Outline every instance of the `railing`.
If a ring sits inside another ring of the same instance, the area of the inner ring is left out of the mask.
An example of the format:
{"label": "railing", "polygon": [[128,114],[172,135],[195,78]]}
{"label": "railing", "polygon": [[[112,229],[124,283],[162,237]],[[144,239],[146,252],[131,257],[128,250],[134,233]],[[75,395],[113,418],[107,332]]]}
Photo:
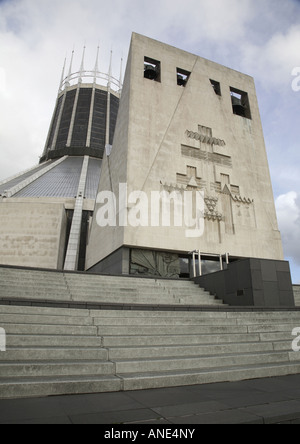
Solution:
{"label": "railing", "polygon": [[118,80],[109,74],[96,71],[79,71],[69,75],[64,79],[62,81],[60,87],[60,91],[64,90],[67,87],[74,84],[80,79],[91,79],[91,83],[96,80],[97,84],[103,84],[103,86],[109,86],[114,91],[121,94],[122,87],[122,83]]}
{"label": "railing", "polygon": [[[217,258],[219,259],[220,267],[221,272],[224,268],[223,264],[223,260],[224,258],[226,264],[229,264],[229,253],[221,254],[211,254],[203,253],[202,254],[200,250],[195,250],[188,253],[192,256],[192,262],[193,276],[194,278],[203,275],[202,270],[202,257],[208,258],[207,257]],[[197,258],[198,260],[198,268],[197,265]]]}

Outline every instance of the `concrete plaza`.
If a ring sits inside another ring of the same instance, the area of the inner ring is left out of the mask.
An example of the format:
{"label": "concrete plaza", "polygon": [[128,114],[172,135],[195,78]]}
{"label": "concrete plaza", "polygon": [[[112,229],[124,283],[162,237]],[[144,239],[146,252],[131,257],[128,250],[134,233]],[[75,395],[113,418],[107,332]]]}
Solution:
{"label": "concrete plaza", "polygon": [[296,424],[300,424],[300,375],[288,376],[233,382],[181,387],[99,394],[49,397],[41,398],[0,400],[0,424],[126,424],[130,425],[147,424],[163,425],[184,424]]}

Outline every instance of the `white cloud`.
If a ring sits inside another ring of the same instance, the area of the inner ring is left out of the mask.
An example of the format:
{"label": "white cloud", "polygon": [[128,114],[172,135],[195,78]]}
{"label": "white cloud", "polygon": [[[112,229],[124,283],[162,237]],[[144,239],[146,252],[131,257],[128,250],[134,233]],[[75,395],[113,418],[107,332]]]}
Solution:
{"label": "white cloud", "polygon": [[287,193],[279,196],[276,200],[276,207],[279,226],[281,231],[285,255],[287,257],[291,258],[300,266],[300,197],[298,193],[294,191],[291,191]]}
{"label": "white cloud", "polygon": [[268,89],[276,87],[280,87],[280,93],[290,90],[292,81],[291,73],[294,67],[298,66],[300,61],[299,53],[300,41],[300,25],[298,24],[284,30],[279,30],[268,39],[260,44],[254,44],[250,42],[245,45],[245,51],[243,57],[243,65],[245,70],[255,73],[256,80],[264,84],[264,88]]}
{"label": "white cloud", "polygon": [[[100,2],[91,0],[90,7],[82,0],[49,1],[43,0],[12,0],[5,3],[0,3],[0,83],[0,150],[1,154],[0,171],[0,180],[25,169],[37,163],[43,150],[54,107],[63,62],[67,52],[69,62],[73,45],[75,48],[74,69],[79,68],[83,45],[86,43],[86,66],[92,68],[95,62],[97,44],[100,43],[100,69],[104,71],[108,70],[110,48],[114,42],[114,73],[119,76],[121,52],[128,49],[129,41],[113,41],[114,26],[119,27],[120,17],[112,7],[99,8]],[[116,0],[113,4],[117,7],[121,2]],[[114,11],[115,19],[110,22]],[[120,48],[116,47],[120,42]]]}
{"label": "white cloud", "polygon": [[[275,169],[294,170],[294,153],[287,150],[298,145],[299,136],[297,108],[299,95],[291,90],[291,69],[295,66],[300,66],[300,28],[299,24],[300,2],[293,0],[282,2],[278,0],[192,0],[155,0],[112,0],[108,2],[101,0],[11,0],[0,2],[0,81],[5,79],[5,87],[0,85],[0,150],[2,157],[0,164],[0,180],[36,163],[43,149],[54,106],[61,69],[66,53],[69,61],[71,50],[75,44],[74,67],[79,67],[83,44],[87,43],[86,66],[94,67],[96,48],[100,42],[100,68],[107,71],[110,50],[113,45],[114,55],[113,71],[118,77],[121,54],[126,59],[131,33],[135,31],[216,61],[254,76],[259,85],[261,110],[264,117],[266,108],[269,114],[263,121],[268,144],[274,148],[269,152],[275,158],[271,163]],[[280,175],[274,174],[278,193],[285,193],[287,189],[296,189],[300,194],[300,181],[297,182],[297,173],[293,174],[295,184],[286,183],[282,171]],[[293,106],[286,94],[287,88],[294,98]],[[276,133],[276,140],[271,139]]]}
{"label": "white cloud", "polygon": [[[167,26],[165,29],[170,28],[176,29],[178,33],[178,40],[183,39],[184,42],[190,44],[196,43],[200,44],[198,48],[198,53],[201,52],[202,44],[209,40],[212,43],[216,43],[221,46],[235,42],[244,35],[246,22],[250,20],[255,12],[251,6],[252,0],[216,0],[212,1],[202,0],[188,0],[183,4],[181,0],[169,0],[161,1],[156,0],[157,6],[159,14],[157,14],[158,23],[166,25],[164,18],[168,17]],[[149,3],[152,7],[153,1]]]}

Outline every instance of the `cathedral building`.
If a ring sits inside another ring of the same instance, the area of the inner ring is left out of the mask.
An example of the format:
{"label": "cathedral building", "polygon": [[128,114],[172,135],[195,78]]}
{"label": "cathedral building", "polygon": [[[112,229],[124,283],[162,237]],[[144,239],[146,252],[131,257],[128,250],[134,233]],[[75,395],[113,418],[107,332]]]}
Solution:
{"label": "cathedral building", "polygon": [[113,77],[110,66],[108,74],[100,72],[98,66],[98,51],[94,68],[88,72],[84,65],[85,47],[79,71],[73,73],[73,54],[67,76],[64,68],[51,124],[39,165],[10,179],[0,182],[0,264],[97,273],[184,278],[222,269],[231,261],[241,258],[283,259],[281,237],[278,229],[272,188],[259,110],[253,78],[195,55],[134,33],[131,41],[124,82]]}

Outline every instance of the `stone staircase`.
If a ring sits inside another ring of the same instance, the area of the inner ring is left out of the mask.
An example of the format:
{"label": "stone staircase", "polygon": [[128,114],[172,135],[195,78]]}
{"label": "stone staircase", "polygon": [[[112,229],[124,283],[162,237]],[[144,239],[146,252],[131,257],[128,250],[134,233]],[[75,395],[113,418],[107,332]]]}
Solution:
{"label": "stone staircase", "polygon": [[104,276],[80,273],[67,273],[0,267],[0,300],[14,302],[26,301],[52,304],[68,306],[74,306],[77,302],[78,306],[94,306],[98,308],[102,305],[115,304],[129,305],[176,306],[214,306],[223,305],[222,301],[218,300],[208,292],[200,288],[191,281],[180,281],[157,279],[151,279],[117,276]]}
{"label": "stone staircase", "polygon": [[0,329],[4,329],[6,334],[6,351],[0,351],[0,398],[27,397],[120,391],[199,384],[293,374],[300,373],[300,353],[292,352],[293,329],[300,326],[300,311],[295,310],[275,311],[241,311],[227,306],[190,282],[89,275],[78,273],[64,273],[0,267]]}
{"label": "stone staircase", "polygon": [[30,306],[0,305],[0,326],[6,330],[7,347],[5,352],[0,352],[0,398],[26,397],[86,393],[108,392],[199,384],[292,374],[300,373],[300,353],[292,352],[292,330],[300,325],[300,311],[268,312],[241,312],[228,309],[207,311],[107,310],[68,309]]}

